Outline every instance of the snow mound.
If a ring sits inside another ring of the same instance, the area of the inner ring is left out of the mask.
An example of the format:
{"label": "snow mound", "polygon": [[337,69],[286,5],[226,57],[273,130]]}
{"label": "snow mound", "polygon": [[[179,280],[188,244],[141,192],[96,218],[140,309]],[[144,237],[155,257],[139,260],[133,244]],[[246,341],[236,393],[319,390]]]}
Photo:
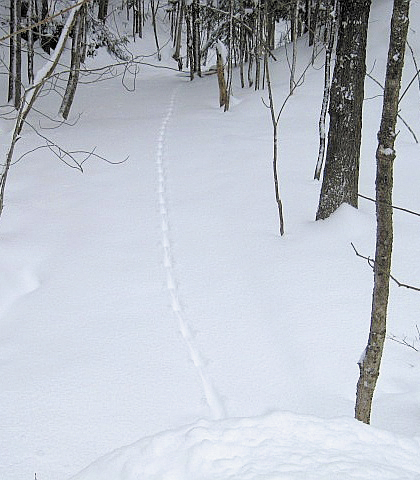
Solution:
{"label": "snow mound", "polygon": [[121,448],[100,459],[71,479],[74,480],[258,480],[312,480],[391,479],[395,480],[420,479],[420,439],[404,437],[370,427],[351,419],[342,418],[327,420],[314,417],[278,412],[259,417],[213,421],[201,420],[194,424],[145,438],[129,446]]}

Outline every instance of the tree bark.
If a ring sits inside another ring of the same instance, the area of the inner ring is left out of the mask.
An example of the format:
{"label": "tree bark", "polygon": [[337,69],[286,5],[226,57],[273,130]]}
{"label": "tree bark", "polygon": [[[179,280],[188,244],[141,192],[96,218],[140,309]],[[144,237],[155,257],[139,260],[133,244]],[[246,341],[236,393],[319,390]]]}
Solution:
{"label": "tree bark", "polygon": [[200,45],[201,41],[200,26],[200,13],[199,0],[193,0],[192,7],[192,32],[193,52],[194,68],[194,72],[198,74],[199,77],[201,77],[201,52]]}
{"label": "tree bark", "polygon": [[86,13],[86,4],[78,12],[75,24],[73,30],[70,71],[65,93],[60,107],[59,112],[65,120],[67,120],[74,98],[78,82],[83,49],[84,29],[84,25]]}
{"label": "tree bark", "polygon": [[292,41],[292,62],[290,71],[289,90],[290,95],[292,95],[294,91],[295,87],[295,76],[297,56],[297,46],[298,28],[299,6],[299,0],[294,0],[294,5],[290,7],[291,9],[291,21],[292,29],[291,27]]}
{"label": "tree bark", "polygon": [[28,0],[27,22],[29,29],[27,33],[28,37],[27,38],[27,67],[28,81],[31,85],[34,80],[34,68],[33,64],[34,60],[34,33],[32,28],[30,28],[33,23],[35,18],[36,18],[35,13],[35,0]]}
{"label": "tree bark", "polygon": [[98,17],[98,19],[104,22],[105,22],[107,16],[108,8],[108,4],[109,0],[99,0]]}
{"label": "tree bark", "polygon": [[330,98],[330,123],[327,150],[323,180],[318,209],[316,216],[316,220],[328,218],[342,203],[347,203],[357,208],[358,204],[358,190],[359,168],[362,122],[362,112],[364,96],[364,83],[366,72],[365,62],[368,21],[370,10],[371,0],[348,0],[342,3],[340,16],[336,60],[333,76]]}
{"label": "tree bark", "polygon": [[309,46],[310,46],[314,45],[316,38],[317,25],[319,8],[319,4],[320,0],[315,0],[315,5],[312,5],[311,10],[310,20],[309,37]]}
{"label": "tree bark", "polygon": [[217,74],[219,90],[219,107],[225,107],[227,100],[227,89],[224,71],[224,63],[222,55],[216,46],[217,64]]}
{"label": "tree bark", "polygon": [[183,63],[181,55],[181,47],[182,31],[182,27],[184,12],[184,0],[180,0],[177,4],[177,12],[175,29],[174,48],[174,52],[172,58],[177,61],[178,65],[178,69],[181,71],[183,67]]}
{"label": "tree bark", "polygon": [[331,59],[334,46],[336,27],[337,0],[328,0],[327,10],[328,9],[327,23],[325,27],[327,31],[328,40],[325,53],[324,76],[324,88],[323,99],[319,121],[319,132],[320,140],[316,167],[314,175],[314,179],[319,180],[320,178],[325,156],[326,136],[326,114],[327,114],[331,85]]}
{"label": "tree bark", "polygon": [[19,109],[21,98],[22,85],[21,68],[21,34],[19,32],[21,28],[21,0],[10,0],[10,33],[11,35],[9,41],[9,73],[8,96],[8,101],[12,101],[15,108]]}
{"label": "tree bark", "polygon": [[150,6],[151,5],[152,18],[152,22],[154,34],[155,42],[157,50],[157,56],[159,61],[161,61],[161,55],[158,36],[157,29],[156,17],[159,6],[159,0],[157,0],[156,7],[154,1],[155,0],[151,0]]}
{"label": "tree bark", "polygon": [[[48,54],[50,54],[50,36],[48,33],[48,24],[44,23],[46,24],[41,25],[40,32],[41,30],[41,38],[40,42],[41,44],[41,48]],[[49,9],[48,0],[42,0],[41,15],[41,20],[44,20],[49,14]]]}
{"label": "tree bark", "polygon": [[376,213],[377,225],[374,273],[374,282],[370,330],[367,347],[359,363],[360,375],[357,386],[355,413],[355,418],[365,423],[370,423],[372,400],[379,373],[386,332],[386,326],[393,238],[392,203],[393,177],[393,167],[395,156],[394,146],[396,135],[396,127],[399,98],[409,20],[409,12],[410,0],[394,0],[384,94],[383,107],[376,154],[377,167],[376,178]]}
{"label": "tree bark", "polygon": [[278,125],[280,114],[276,116],[271,83],[268,59],[268,53],[266,53],[264,57],[264,64],[267,81],[267,86],[269,98],[269,105],[273,129],[273,175],[275,195],[279,219],[279,232],[282,237],[285,231],[284,223],[283,208],[280,192],[278,174]]}

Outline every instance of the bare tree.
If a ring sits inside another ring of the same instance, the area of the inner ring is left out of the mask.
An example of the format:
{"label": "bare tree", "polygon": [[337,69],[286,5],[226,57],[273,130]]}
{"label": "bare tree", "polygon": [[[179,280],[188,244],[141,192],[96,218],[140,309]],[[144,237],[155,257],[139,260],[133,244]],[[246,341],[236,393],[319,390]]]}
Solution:
{"label": "bare tree", "polygon": [[338,0],[328,0],[327,11],[327,22],[325,26],[327,39],[326,48],[324,70],[324,87],[323,98],[319,122],[319,132],[320,140],[317,163],[314,175],[314,179],[320,180],[320,177],[325,157],[326,137],[326,116],[328,108],[331,86],[331,59],[334,47],[336,28],[336,19],[338,4]]}
{"label": "bare tree", "polygon": [[21,54],[22,50],[21,45],[21,0],[10,0],[10,27],[9,50],[9,74],[8,97],[8,101],[12,101],[15,108],[18,109],[21,101],[22,80],[21,71]]}
{"label": "bare tree", "polygon": [[[278,171],[278,126],[280,117],[282,110],[276,115],[272,89],[267,53],[264,58],[265,72],[267,81],[267,85],[269,100],[268,106],[270,110],[273,130],[273,176],[276,202],[279,216],[279,226],[280,236],[284,235],[284,222],[283,209],[279,186]],[[290,92],[288,98],[289,98],[293,92]],[[283,108],[285,104],[283,104]]]}
{"label": "bare tree", "polygon": [[36,7],[35,0],[28,0],[27,23],[28,28],[27,37],[27,68],[28,80],[31,85],[34,80],[34,32],[31,26],[36,18],[35,5]]}
{"label": "bare tree", "polygon": [[367,346],[362,357],[359,362],[360,375],[357,385],[355,412],[355,418],[365,423],[370,423],[372,400],[379,373],[386,332],[386,326],[393,240],[392,200],[393,182],[393,165],[396,156],[394,146],[397,134],[396,127],[401,80],[404,63],[405,49],[408,29],[410,0],[394,0],[384,93],[383,107],[376,154],[377,167],[376,176],[376,217],[377,221],[376,244],[374,267],[374,281],[370,331]]}
{"label": "bare tree", "polygon": [[75,24],[73,28],[73,33],[71,53],[71,62],[69,75],[66,89],[59,112],[64,117],[62,118],[67,119],[73,102],[78,82],[80,67],[82,60],[84,38],[86,17],[87,10],[85,4],[78,12],[75,20]]}
{"label": "bare tree", "polygon": [[32,109],[44,85],[53,74],[59,62],[65,46],[65,43],[73,27],[76,16],[81,7],[89,0],[77,3],[77,0],[74,3],[74,8],[70,8],[67,20],[63,28],[57,45],[52,55],[38,74],[32,86],[25,90],[24,94],[20,103],[13,131],[11,141],[6,156],[6,160],[2,168],[0,175],[0,216],[3,210],[5,187],[10,167],[12,163],[15,146],[19,138],[26,121],[28,115]]}
{"label": "bare tree", "polygon": [[294,0],[294,5],[291,6],[291,21],[292,29],[291,27],[292,45],[292,62],[290,67],[290,71],[289,90],[292,95],[294,90],[295,84],[295,79],[297,56],[297,48],[298,28],[299,12],[300,0]]}

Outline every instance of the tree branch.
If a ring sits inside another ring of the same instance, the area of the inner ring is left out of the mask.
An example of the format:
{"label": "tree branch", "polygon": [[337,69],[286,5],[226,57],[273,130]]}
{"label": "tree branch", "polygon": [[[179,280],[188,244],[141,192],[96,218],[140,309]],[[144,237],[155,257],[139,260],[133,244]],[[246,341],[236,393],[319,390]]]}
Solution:
{"label": "tree branch", "polygon": [[[420,213],[404,208],[392,205],[387,205],[396,210],[397,210],[405,212],[416,216],[420,216]],[[368,197],[359,193],[358,195],[359,197],[370,201],[374,203],[378,203],[377,202],[374,198]]]}
{"label": "tree branch", "polygon": [[[416,143],[418,144],[419,142],[416,135],[413,130],[399,113],[397,115],[398,117],[406,127],[412,135]],[[383,91],[385,89],[384,88],[382,84],[369,73],[366,73],[366,76],[376,83]],[[411,84],[414,80],[412,80],[407,88],[403,94],[400,98],[399,101],[402,99]],[[414,77],[414,79],[419,75],[418,71]]]}
{"label": "tree branch", "polygon": [[[410,285],[401,282],[397,279],[391,274],[389,275],[390,279],[394,281],[398,287],[402,287],[419,292],[420,292],[420,288]],[[367,257],[359,253],[353,243],[351,243],[351,245],[356,255],[357,256],[367,261],[368,264],[373,270],[375,266],[375,262],[371,257]]]}

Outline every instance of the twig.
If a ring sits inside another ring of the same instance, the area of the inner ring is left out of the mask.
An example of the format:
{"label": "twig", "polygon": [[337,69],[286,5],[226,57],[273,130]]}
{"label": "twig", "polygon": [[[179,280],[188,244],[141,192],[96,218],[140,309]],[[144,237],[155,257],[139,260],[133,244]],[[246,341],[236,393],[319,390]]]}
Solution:
{"label": "twig", "polygon": [[[398,117],[406,127],[412,135],[416,143],[418,144],[419,142],[416,135],[412,129],[400,114],[398,113],[397,115]],[[385,89],[384,88],[382,84],[369,73],[366,73],[366,76],[376,83],[383,91]],[[406,90],[400,98],[399,100],[400,102],[408,88],[414,80],[413,80],[412,80]],[[419,72],[417,72],[415,77],[413,78],[415,79],[419,74]]]}
{"label": "twig", "polygon": [[389,335],[388,338],[393,341],[397,343],[408,347],[414,350],[414,351],[419,352],[419,349],[414,346],[414,341],[413,343],[409,343],[406,339],[406,337],[405,337],[402,339],[400,339],[394,335]]}
{"label": "twig", "polygon": [[[416,216],[420,216],[420,213],[404,208],[392,205],[387,205],[394,209],[402,211]],[[376,201],[374,198],[368,197],[364,195],[360,194],[357,195],[362,198],[370,201],[374,203],[376,203]]]}
{"label": "twig", "polygon": [[[356,255],[357,256],[367,261],[368,264],[373,270],[375,266],[375,261],[371,257],[367,257],[359,253],[353,243],[351,241],[351,245]],[[420,288],[410,285],[401,282],[397,279],[391,274],[390,275],[390,279],[394,281],[397,285],[398,287],[402,287],[419,292],[420,292]]]}

